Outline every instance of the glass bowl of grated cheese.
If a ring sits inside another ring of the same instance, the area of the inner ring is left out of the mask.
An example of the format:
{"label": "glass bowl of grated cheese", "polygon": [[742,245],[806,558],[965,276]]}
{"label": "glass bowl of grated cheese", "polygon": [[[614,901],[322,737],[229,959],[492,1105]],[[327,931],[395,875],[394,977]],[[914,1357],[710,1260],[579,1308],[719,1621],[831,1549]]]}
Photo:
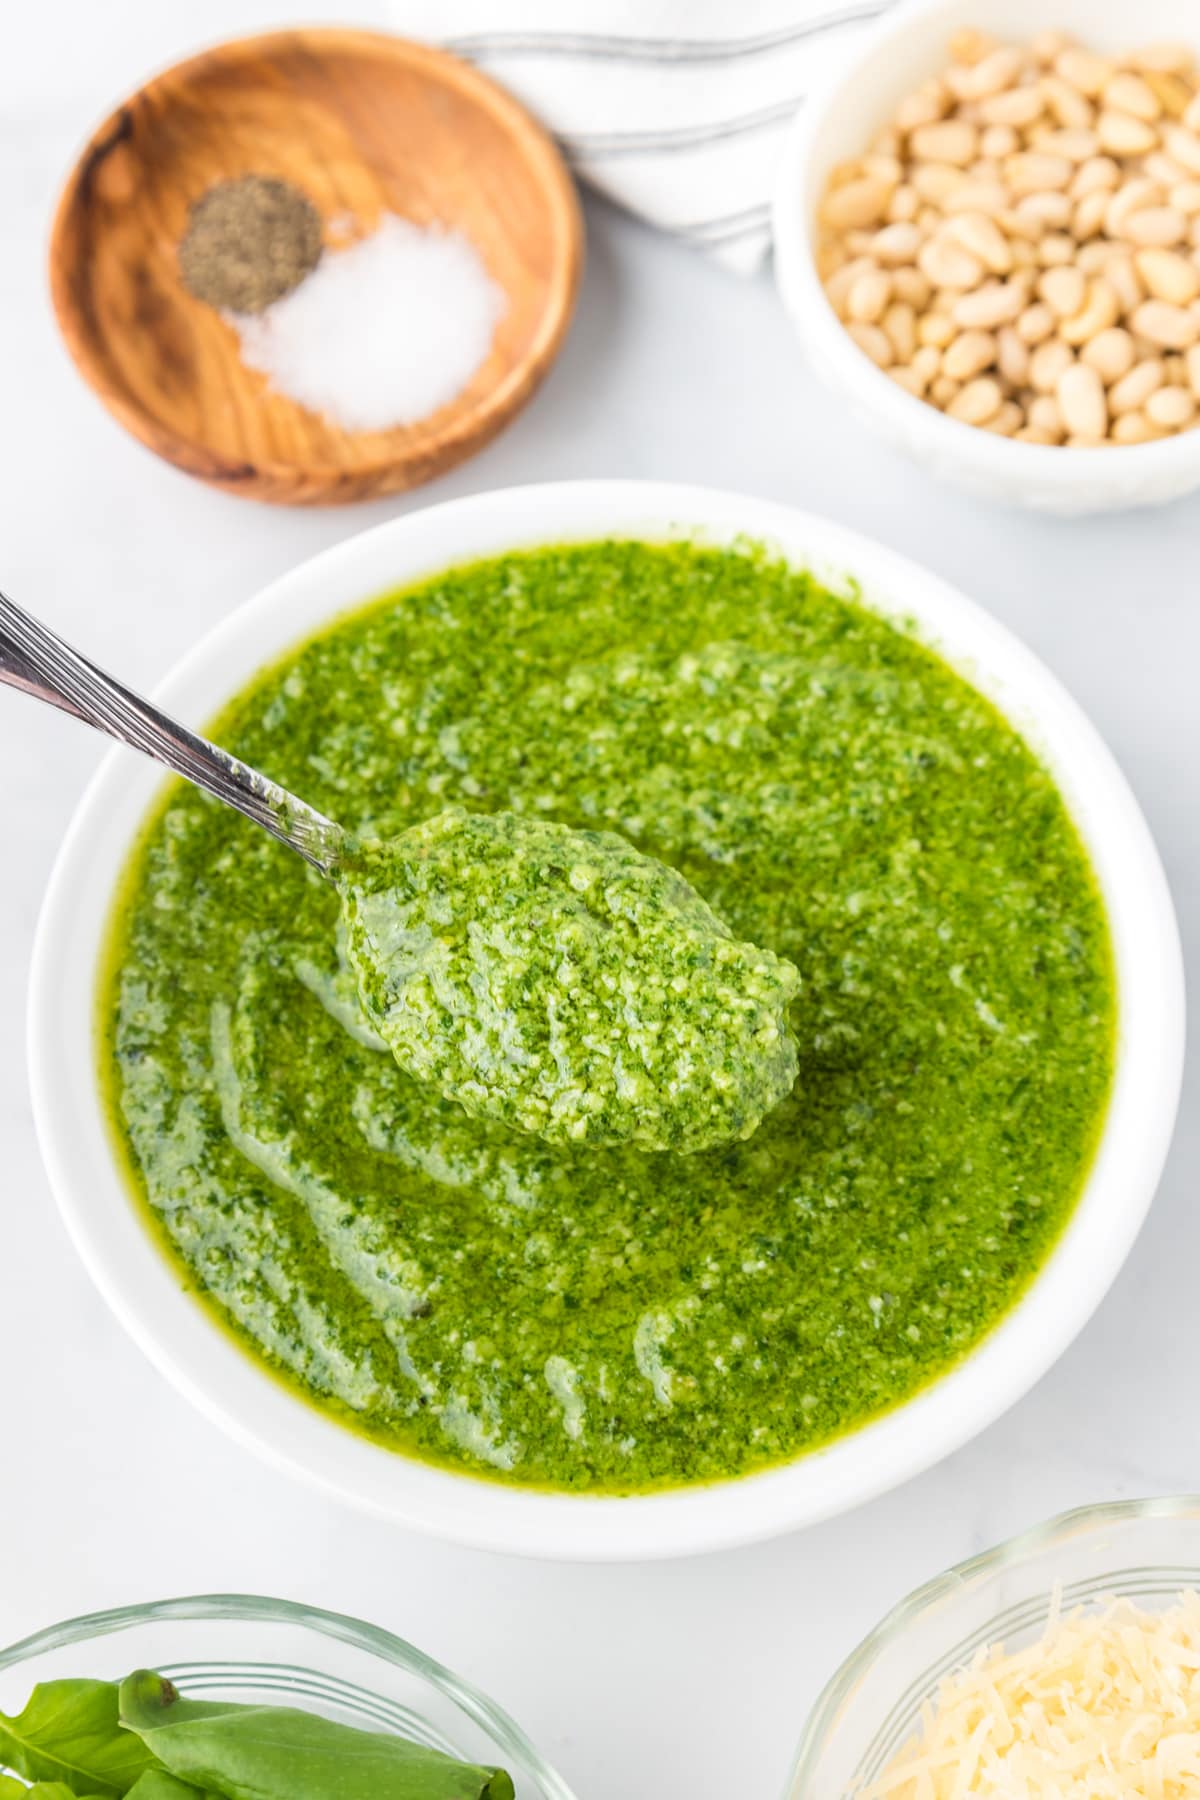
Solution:
{"label": "glass bowl of grated cheese", "polygon": [[845,1662],[826,1688],[808,1721],[785,1792],[785,1800],[1138,1800],[1190,1800],[1200,1792],[1200,1495],[1099,1505],[1069,1512],[952,1569],[902,1601]]}

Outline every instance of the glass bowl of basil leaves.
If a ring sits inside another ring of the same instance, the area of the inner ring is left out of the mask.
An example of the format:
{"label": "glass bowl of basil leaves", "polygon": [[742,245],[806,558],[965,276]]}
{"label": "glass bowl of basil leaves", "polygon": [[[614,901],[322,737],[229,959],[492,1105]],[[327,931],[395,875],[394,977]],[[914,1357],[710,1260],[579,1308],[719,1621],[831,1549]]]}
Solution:
{"label": "glass bowl of basil leaves", "polygon": [[509,1716],[468,1683],[397,1636],[351,1618],[283,1601],[234,1594],[175,1599],[97,1613],[54,1625],[0,1651],[0,1800],[251,1800],[509,1800],[575,1800],[570,1790]]}

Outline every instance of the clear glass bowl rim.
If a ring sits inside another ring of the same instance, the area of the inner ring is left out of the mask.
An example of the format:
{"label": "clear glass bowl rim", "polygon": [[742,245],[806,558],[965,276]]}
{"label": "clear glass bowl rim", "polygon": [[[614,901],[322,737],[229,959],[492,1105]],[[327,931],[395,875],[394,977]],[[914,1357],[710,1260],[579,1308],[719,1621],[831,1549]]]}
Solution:
{"label": "clear glass bowl rim", "polygon": [[1051,1548],[1059,1540],[1086,1528],[1134,1522],[1144,1519],[1192,1519],[1200,1524],[1200,1493],[1088,1504],[1065,1511],[953,1566],[917,1588],[891,1608],[843,1662],[822,1691],[808,1716],[784,1791],[784,1800],[804,1791],[803,1783],[810,1775],[841,1708],[861,1674],[879,1654],[927,1608],[950,1596],[963,1582],[996,1573]]}
{"label": "clear glass bowl rim", "polygon": [[296,1626],[376,1656],[427,1681],[493,1737],[503,1751],[520,1758],[538,1782],[547,1800],[576,1800],[574,1794],[511,1716],[472,1684],[397,1635],[352,1617],[299,1603],[252,1595],[213,1594],[173,1598],[93,1612],[47,1626],[0,1650],[0,1670],[10,1669],[37,1655],[154,1622],[231,1620]]}

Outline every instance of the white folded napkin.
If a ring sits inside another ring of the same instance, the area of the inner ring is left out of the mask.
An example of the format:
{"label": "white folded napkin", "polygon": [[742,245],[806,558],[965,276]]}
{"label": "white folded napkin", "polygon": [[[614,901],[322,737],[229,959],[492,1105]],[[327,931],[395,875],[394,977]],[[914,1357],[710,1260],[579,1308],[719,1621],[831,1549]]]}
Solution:
{"label": "white folded napkin", "polygon": [[757,269],[769,247],[771,194],[776,162],[789,122],[829,63],[843,53],[849,38],[884,11],[889,0],[685,0],[405,0],[393,0],[391,12],[397,31],[436,42],[477,63],[518,96],[558,138],[578,175],[631,212],[743,274]]}

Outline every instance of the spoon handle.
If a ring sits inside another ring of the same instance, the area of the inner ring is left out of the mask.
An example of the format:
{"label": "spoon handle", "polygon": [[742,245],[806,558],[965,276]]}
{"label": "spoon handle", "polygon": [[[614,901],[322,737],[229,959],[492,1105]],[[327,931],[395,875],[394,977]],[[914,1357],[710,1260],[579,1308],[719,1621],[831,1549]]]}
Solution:
{"label": "spoon handle", "polygon": [[158,761],[219,800],[236,809],[295,850],[324,874],[330,875],[338,859],[343,834],[336,824],[256,771],[176,721],[100,669],[0,592],[0,681],[55,706]]}

